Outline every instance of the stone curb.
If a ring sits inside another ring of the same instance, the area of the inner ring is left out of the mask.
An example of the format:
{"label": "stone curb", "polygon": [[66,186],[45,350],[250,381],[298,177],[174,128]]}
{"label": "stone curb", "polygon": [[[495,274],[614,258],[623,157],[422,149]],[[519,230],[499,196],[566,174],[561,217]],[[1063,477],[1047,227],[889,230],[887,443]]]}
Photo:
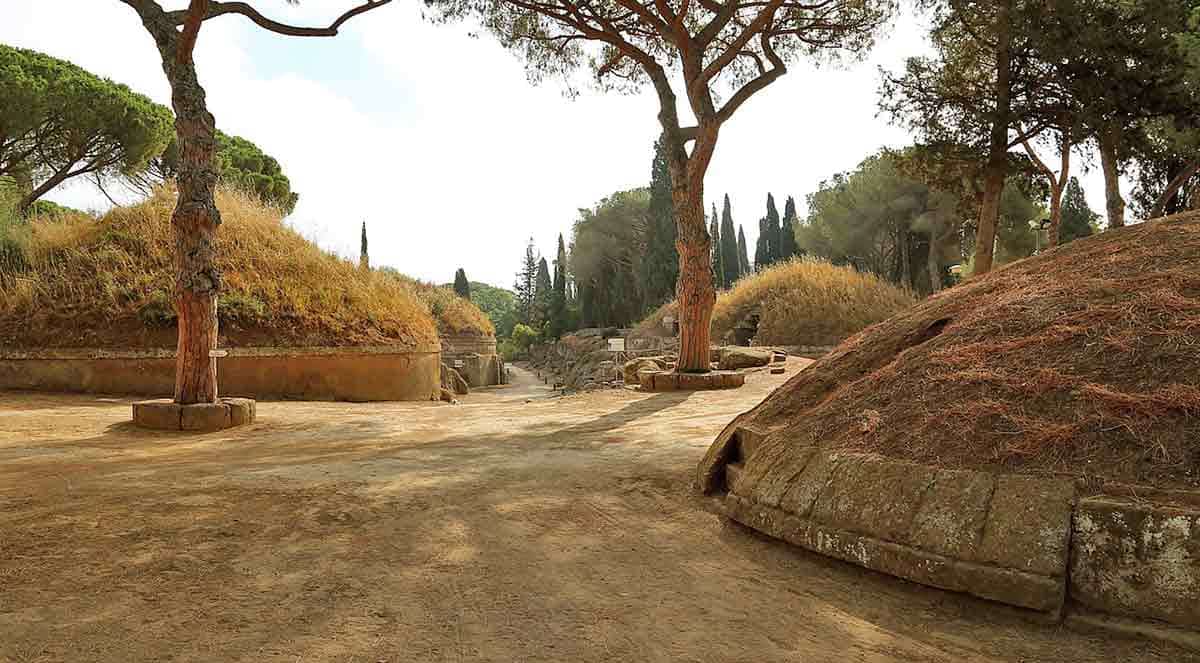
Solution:
{"label": "stone curb", "polygon": [[140,427],[158,430],[173,430],[197,432],[210,432],[252,423],[256,416],[256,403],[253,399],[239,398],[223,398],[214,403],[205,403],[182,405],[168,399],[160,399],[136,402],[132,406],[133,423]]}
{"label": "stone curb", "polygon": [[745,374],[741,373],[715,371],[707,373],[681,373],[663,371],[659,372],[644,372],[639,375],[641,390],[651,392],[687,391],[731,389],[743,386],[745,382]]}

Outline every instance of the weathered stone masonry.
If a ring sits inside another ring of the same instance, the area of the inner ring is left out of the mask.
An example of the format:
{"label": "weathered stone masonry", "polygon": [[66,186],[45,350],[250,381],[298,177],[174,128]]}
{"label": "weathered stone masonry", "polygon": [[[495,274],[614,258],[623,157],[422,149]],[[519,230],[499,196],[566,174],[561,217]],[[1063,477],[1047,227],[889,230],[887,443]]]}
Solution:
{"label": "weathered stone masonry", "polygon": [[797,445],[741,427],[713,448],[699,468],[698,486],[707,493],[724,493],[720,508],[729,518],[806,549],[927,585],[965,593],[1059,617],[1069,602],[1078,609],[1191,629],[1200,628],[1200,507],[1102,495],[1081,495],[1074,482],[1068,479],[933,468],[868,454],[831,451]]}

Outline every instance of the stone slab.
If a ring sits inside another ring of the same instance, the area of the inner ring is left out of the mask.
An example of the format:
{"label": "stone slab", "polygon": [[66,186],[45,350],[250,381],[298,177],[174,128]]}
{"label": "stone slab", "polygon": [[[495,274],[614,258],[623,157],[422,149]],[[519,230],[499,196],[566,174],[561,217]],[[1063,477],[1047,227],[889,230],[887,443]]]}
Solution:
{"label": "stone slab", "polygon": [[987,473],[956,470],[938,470],[935,479],[914,519],[909,541],[914,546],[950,557],[961,559],[976,559],[978,546],[981,539],[995,485],[995,479]]}
{"label": "stone slab", "polygon": [[1075,486],[1071,481],[1037,476],[1005,475],[997,478],[981,540],[975,558],[977,562],[1043,575],[1064,575],[1067,566],[1069,538],[1071,531],[1071,516],[1075,500]]}
{"label": "stone slab", "polygon": [[1044,613],[1058,615],[1062,606],[1065,580],[1060,576],[1056,578],[956,560],[908,546],[829,526],[809,518],[800,518],[782,510],[759,504],[732,493],[725,497],[724,512],[727,517],[774,537],[810,551],[933,587],[965,593]]}
{"label": "stone slab", "polygon": [[1187,508],[1106,497],[1081,499],[1073,518],[1073,547],[1070,564],[1070,592],[1072,599],[1090,609],[1109,614],[1157,620],[1200,630],[1200,509]]}

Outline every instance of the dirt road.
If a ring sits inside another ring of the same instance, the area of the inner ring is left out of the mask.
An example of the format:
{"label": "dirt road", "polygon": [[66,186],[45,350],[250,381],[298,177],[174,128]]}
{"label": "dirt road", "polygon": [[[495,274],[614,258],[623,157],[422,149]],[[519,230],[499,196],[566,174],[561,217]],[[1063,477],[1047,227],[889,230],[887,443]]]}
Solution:
{"label": "dirt road", "polygon": [[642,394],[624,390],[556,398],[526,373],[513,386],[472,394],[460,404],[259,403],[259,421],[251,427],[204,435],[150,433],[131,428],[127,400],[0,393],[0,661],[566,661],[1183,661],[1190,655],[1161,645],[1119,640],[1032,623],[998,606],[902,582],[796,550],[729,524],[703,510],[688,488],[691,471],[720,427],[788,377],[755,374],[742,390],[691,394]]}

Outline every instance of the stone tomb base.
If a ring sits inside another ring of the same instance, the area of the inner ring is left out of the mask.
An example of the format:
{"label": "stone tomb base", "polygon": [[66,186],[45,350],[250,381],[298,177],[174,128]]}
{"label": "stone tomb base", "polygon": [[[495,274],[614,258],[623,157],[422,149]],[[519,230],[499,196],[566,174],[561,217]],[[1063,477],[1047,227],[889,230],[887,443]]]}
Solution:
{"label": "stone tomb base", "polygon": [[174,430],[204,432],[216,431],[251,423],[256,419],[256,401],[245,398],[221,398],[215,403],[206,403],[182,405],[168,399],[160,399],[136,402],[132,406],[134,424],[140,427],[161,430]]}
{"label": "stone tomb base", "polygon": [[745,374],[735,372],[719,371],[705,373],[647,372],[640,373],[640,383],[642,391],[657,392],[730,389],[743,386],[745,381]]}

